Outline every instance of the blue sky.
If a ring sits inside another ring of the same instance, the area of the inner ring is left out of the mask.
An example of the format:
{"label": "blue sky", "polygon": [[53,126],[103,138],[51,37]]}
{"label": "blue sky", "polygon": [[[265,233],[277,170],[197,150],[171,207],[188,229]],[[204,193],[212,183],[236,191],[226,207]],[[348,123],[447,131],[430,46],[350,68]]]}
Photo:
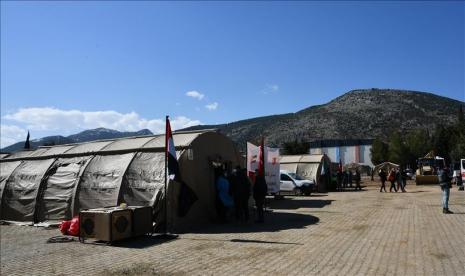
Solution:
{"label": "blue sky", "polygon": [[172,117],[174,129],[197,124],[224,123],[258,116],[294,112],[312,105],[325,103],[349,90],[361,88],[395,88],[425,91],[465,101],[464,74],[465,2],[343,2],[128,2],[118,1],[96,2],[2,2],[1,8],[1,146],[7,145],[23,139],[28,128],[33,138],[57,134],[69,135],[82,130],[101,126],[122,130],[150,129],[155,132],[163,131],[163,118],[167,113]]}

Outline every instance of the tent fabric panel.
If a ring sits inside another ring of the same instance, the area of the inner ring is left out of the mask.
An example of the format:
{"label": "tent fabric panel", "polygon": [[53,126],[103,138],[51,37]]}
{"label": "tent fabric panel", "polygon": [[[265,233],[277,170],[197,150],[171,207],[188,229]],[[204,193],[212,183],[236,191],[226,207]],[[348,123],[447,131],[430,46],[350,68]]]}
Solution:
{"label": "tent fabric panel", "polygon": [[280,170],[284,170],[292,173],[296,173],[297,171],[297,164],[299,163],[280,163]]}
{"label": "tent fabric panel", "polygon": [[119,194],[121,183],[125,172],[135,153],[129,153],[127,154],[117,155],[95,156],[85,170],[81,178],[78,189],[78,203],[81,210],[84,209],[106,207],[118,205]]}
{"label": "tent fabric panel", "polygon": [[300,161],[302,163],[317,163],[321,162],[324,157],[324,155],[316,154],[314,155],[303,155]]}
{"label": "tent fabric panel", "polygon": [[322,154],[306,154],[302,155],[282,155],[280,161],[280,163],[314,163],[321,162],[321,161],[324,157],[324,155]]}
{"label": "tent fabric panel", "polygon": [[5,159],[5,160],[9,159],[22,158],[30,156],[34,151],[30,150],[22,150],[24,151],[19,151],[11,154],[3,159]]}
{"label": "tent fabric panel", "polygon": [[136,138],[130,138],[118,140],[116,140],[101,150],[102,151],[124,150],[133,149],[137,150],[136,149],[140,148],[149,141],[153,139],[153,137],[138,137]]}
{"label": "tent fabric panel", "polygon": [[393,168],[396,169],[400,167],[399,165],[394,163],[388,162],[383,162],[383,163],[376,165],[372,171],[374,173],[378,173],[380,169],[384,169],[387,173],[388,172]]}
{"label": "tent fabric panel", "polygon": [[32,157],[41,156],[42,155],[50,149],[51,148],[46,147],[48,148],[39,148],[35,150],[29,155],[28,156],[28,157]]}
{"label": "tent fabric panel", "polygon": [[[160,135],[160,136],[153,137],[152,139],[142,146],[142,148],[161,148],[165,147],[165,137],[164,135]],[[177,146],[179,145],[175,143],[175,146]]]}
{"label": "tent fabric panel", "polygon": [[280,164],[287,163],[298,163],[300,160],[302,156],[300,155],[284,155],[280,156]]}
{"label": "tent fabric panel", "polygon": [[[173,133],[173,140],[176,147],[186,147],[190,145],[198,136],[202,134],[202,132],[188,133],[175,133],[177,132]],[[161,148],[165,147],[165,136],[163,135],[159,135],[161,136],[156,136],[150,141],[146,143],[143,147],[144,148]]]}
{"label": "tent fabric panel", "polygon": [[164,152],[159,152],[155,153],[137,153],[129,166],[124,178],[123,184],[121,191],[123,201],[129,205],[140,206],[154,206],[156,200],[159,196],[158,193],[164,189],[164,183],[165,173],[164,169],[165,163],[165,157]]}
{"label": "tent fabric panel", "polygon": [[38,216],[39,221],[71,219],[72,215],[72,201],[77,183],[78,183],[80,173],[92,157],[86,156],[88,157],[66,158],[57,160],[54,166],[54,172],[48,177],[43,193],[43,197],[39,203],[40,206]]}
{"label": "tent fabric panel", "polygon": [[70,149],[76,146],[74,145],[65,145],[63,146],[56,146],[48,148],[48,150],[40,155],[41,156],[47,156],[58,155],[64,153]]}
{"label": "tent fabric panel", "polygon": [[34,160],[22,162],[6,182],[4,194],[2,201],[2,219],[6,220],[21,221],[33,221],[36,204],[37,195],[40,187],[41,182],[45,174],[55,160],[53,159],[47,159],[45,160]]}
{"label": "tent fabric panel", "polygon": [[68,154],[81,154],[98,152],[99,151],[106,146],[112,143],[114,141],[95,141],[97,142],[92,142],[88,143],[78,144],[64,153]]}
{"label": "tent fabric panel", "polygon": [[0,159],[1,159],[5,158],[11,154],[8,153],[0,153]]}
{"label": "tent fabric panel", "polygon": [[301,163],[297,165],[297,174],[302,177],[306,179],[314,181],[318,181],[320,163]]}
{"label": "tent fabric panel", "polygon": [[195,133],[173,133],[173,140],[176,146],[180,146],[185,147],[190,145],[201,133],[197,132]]}
{"label": "tent fabric panel", "polygon": [[11,162],[6,162],[0,163],[0,208],[1,208],[3,193],[5,186],[6,183],[8,179],[15,169],[20,165],[21,161],[15,161]]}

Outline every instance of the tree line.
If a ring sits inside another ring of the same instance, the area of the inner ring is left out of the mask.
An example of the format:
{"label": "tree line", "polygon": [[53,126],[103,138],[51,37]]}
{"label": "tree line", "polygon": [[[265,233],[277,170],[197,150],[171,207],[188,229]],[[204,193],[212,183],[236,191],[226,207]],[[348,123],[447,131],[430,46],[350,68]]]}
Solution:
{"label": "tree line", "polygon": [[371,159],[373,164],[377,164],[388,161],[404,166],[412,168],[416,168],[416,160],[421,157],[425,156],[428,152],[433,151],[435,155],[445,158],[447,164],[460,161],[461,158],[465,158],[465,125],[464,112],[461,105],[457,118],[456,123],[446,126],[442,125],[438,125],[435,129],[431,131],[427,129],[416,129],[407,133],[401,133],[397,131],[393,131],[387,140],[375,139],[371,149]]}

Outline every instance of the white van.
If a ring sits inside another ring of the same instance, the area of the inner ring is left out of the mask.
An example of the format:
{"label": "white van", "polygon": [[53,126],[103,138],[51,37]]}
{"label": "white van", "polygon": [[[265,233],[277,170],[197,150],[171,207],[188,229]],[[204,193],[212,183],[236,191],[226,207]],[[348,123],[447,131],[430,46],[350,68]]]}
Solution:
{"label": "white van", "polygon": [[313,190],[315,186],[314,181],[307,180],[302,178],[294,173],[282,170],[280,172],[280,193],[292,193],[298,195],[310,195]]}

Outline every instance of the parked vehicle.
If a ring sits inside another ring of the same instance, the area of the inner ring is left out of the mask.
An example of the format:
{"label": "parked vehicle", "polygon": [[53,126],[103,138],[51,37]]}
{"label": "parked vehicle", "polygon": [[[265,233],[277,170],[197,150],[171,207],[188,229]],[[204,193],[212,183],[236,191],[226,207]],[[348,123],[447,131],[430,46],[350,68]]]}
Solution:
{"label": "parked vehicle", "polygon": [[453,166],[453,176],[454,182],[458,187],[459,185],[459,190],[464,190],[465,176],[465,159],[461,159],[459,163],[454,163]]}
{"label": "parked vehicle", "polygon": [[433,184],[438,184],[439,180],[437,174],[437,169],[445,168],[445,162],[444,158],[437,156],[431,151],[425,157],[417,159],[418,170],[417,168],[415,179],[416,185]]}
{"label": "parked vehicle", "polygon": [[408,168],[407,167],[406,172],[407,178],[411,180],[415,180],[415,173],[412,169]]}
{"label": "parked vehicle", "polygon": [[460,172],[462,175],[462,183],[465,183],[465,159],[460,159]]}
{"label": "parked vehicle", "polygon": [[298,195],[310,195],[314,189],[315,185],[314,181],[307,180],[293,173],[286,171],[280,170],[280,193],[290,193]]}

